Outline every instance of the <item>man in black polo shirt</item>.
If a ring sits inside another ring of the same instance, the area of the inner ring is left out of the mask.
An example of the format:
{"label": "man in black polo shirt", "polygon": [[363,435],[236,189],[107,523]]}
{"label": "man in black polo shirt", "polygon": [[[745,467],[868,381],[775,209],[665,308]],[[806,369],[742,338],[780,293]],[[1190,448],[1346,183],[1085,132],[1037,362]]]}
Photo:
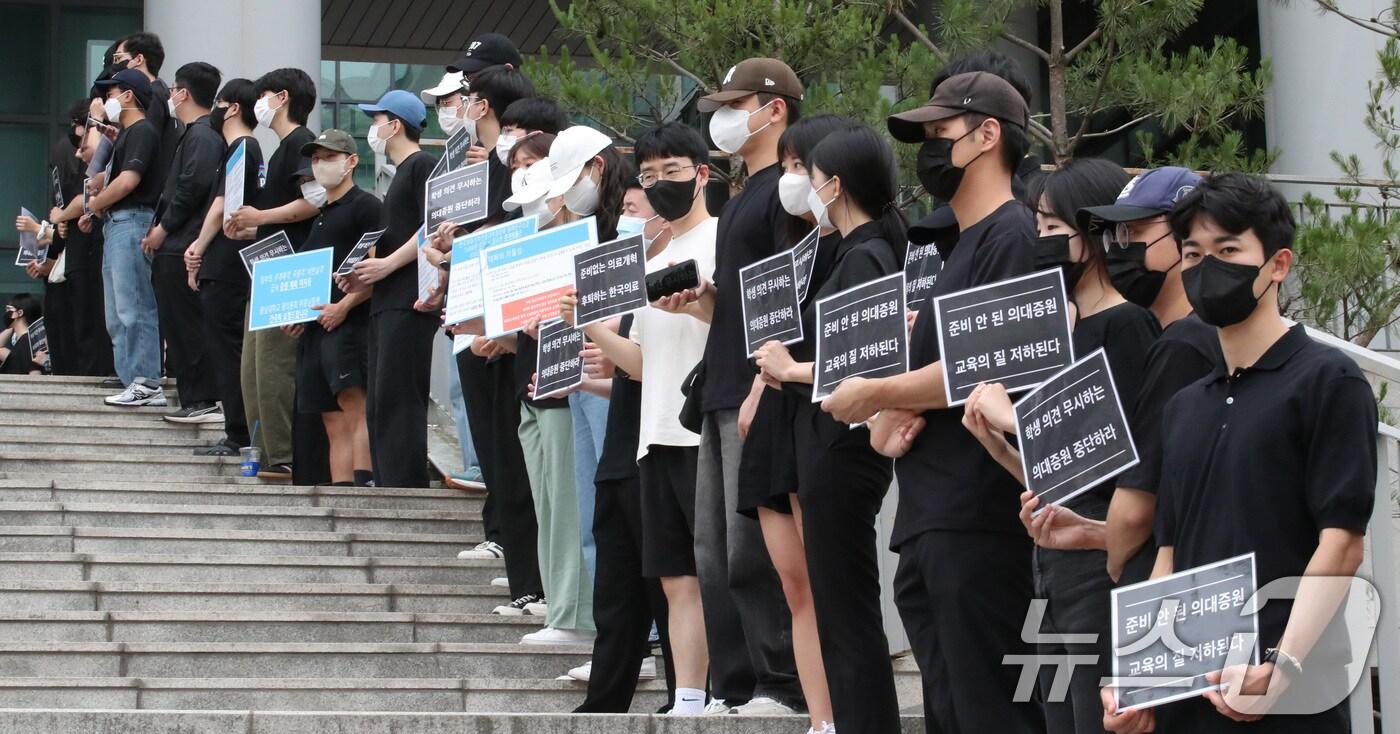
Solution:
{"label": "man in black polo shirt", "polygon": [[1031,654],[1034,648],[1020,637],[1032,593],[1031,543],[1017,517],[1020,487],[962,426],[962,408],[947,408],[933,306],[936,296],[1029,273],[1034,269],[1033,246],[1037,233],[1031,211],[1012,197],[1012,175],[1023,158],[1028,111],[1024,98],[1006,81],[985,71],[955,75],[940,83],[928,105],[889,118],[890,133],[902,142],[921,143],[918,170],[920,181],[934,197],[949,201],[961,232],[928,299],[921,304],[911,339],[911,372],[892,378],[847,380],[822,404],[836,419],[851,422],[865,421],[886,408],[872,427],[872,441],[878,449],[881,422],[907,419],[912,411],[921,411],[925,426],[896,464],[900,498],[891,544],[901,554],[895,584],[897,602],[925,683],[925,715],[944,732],[1035,732],[1044,728],[1036,704],[1013,701],[1019,670],[1002,664],[1003,656]]}
{"label": "man in black polo shirt", "polygon": [[206,209],[219,179],[225,144],[222,136],[208,124],[210,110],[221,79],[220,71],[206,62],[191,62],[177,70],[171,103],[183,126],[152,229],[142,242],[143,251],[152,256],[152,276],[164,338],[168,370],[176,379],[181,408],[165,416],[165,420],[178,423],[220,422],[222,418],[218,405],[217,373],[207,357],[202,310],[198,294],[190,288],[183,256],[186,249],[200,234]]}
{"label": "man in black polo shirt", "polygon": [[[330,475],[334,485],[367,485],[372,478],[368,431],[365,416],[368,351],[368,290],[347,294],[333,289],[331,303],[313,307],[322,312],[315,322],[282,328],[290,335],[299,339],[297,359],[297,410],[302,414],[321,414],[330,446]],[[326,130],[300,150],[302,156],[310,158],[313,177],[326,190],[327,200],[299,251],[304,252],[327,247],[334,248],[333,262],[338,265],[365,233],[377,230],[381,215],[380,201],[354,184],[353,172],[359,160],[354,139],[342,130]]]}
{"label": "man in black polo shirt", "polygon": [[[1293,265],[1294,222],[1289,203],[1264,180],[1241,174],[1225,174],[1207,179],[1179,203],[1169,218],[1182,249],[1183,287],[1198,317],[1217,328],[1224,360],[1209,376],[1180,391],[1168,404],[1163,419],[1164,454],[1155,528],[1159,547],[1154,578],[1253,552],[1259,588],[1280,579],[1308,576],[1293,600],[1269,600],[1258,613],[1263,664],[1225,672],[1228,689],[1156,708],[1159,731],[1343,733],[1349,731],[1343,666],[1351,660],[1345,647],[1338,649],[1323,628],[1338,618],[1348,578],[1355,575],[1364,555],[1364,535],[1375,501],[1377,409],[1367,377],[1347,355],[1312,340],[1302,325],[1289,326],[1280,316],[1278,291]],[[1298,699],[1315,697],[1332,708],[1312,715],[1269,715],[1278,706],[1295,709]],[[1153,712],[1105,717],[1105,726],[1130,726]],[[1207,682],[1221,682],[1217,672]]]}

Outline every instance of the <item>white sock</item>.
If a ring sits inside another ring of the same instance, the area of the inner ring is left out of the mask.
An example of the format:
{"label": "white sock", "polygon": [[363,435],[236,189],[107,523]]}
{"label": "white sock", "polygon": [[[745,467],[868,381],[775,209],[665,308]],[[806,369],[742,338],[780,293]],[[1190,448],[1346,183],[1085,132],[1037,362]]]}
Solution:
{"label": "white sock", "polygon": [[706,700],[705,691],[691,688],[677,688],[675,701],[671,713],[678,716],[691,716],[703,714]]}

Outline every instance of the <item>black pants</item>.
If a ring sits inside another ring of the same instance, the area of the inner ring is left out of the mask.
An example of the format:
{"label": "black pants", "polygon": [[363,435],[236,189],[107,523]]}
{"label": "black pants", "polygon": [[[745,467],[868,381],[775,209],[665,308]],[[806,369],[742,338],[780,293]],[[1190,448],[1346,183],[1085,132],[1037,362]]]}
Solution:
{"label": "black pants", "polygon": [[520,404],[515,394],[514,355],[508,355],[489,361],[465,351],[456,356],[471,434],[488,490],[487,505],[490,509],[488,524],[496,527],[496,540],[505,550],[505,563],[512,597],[542,593],[537,544],[538,528],[530,482],[518,434],[520,419]]}
{"label": "black pants", "polygon": [[105,309],[100,258],[93,268],[66,273],[68,297],[72,312],[71,324],[74,331],[74,365],[70,374],[88,376],[106,376],[114,374],[112,342],[105,325]]}
{"label": "black pants", "polygon": [[1032,594],[1030,539],[1023,535],[934,530],[912,537],[899,548],[900,556],[895,583],[896,601],[923,678],[926,727],[942,734],[979,734],[986,732],[1025,734],[1045,731],[1041,710],[1035,701],[1013,702],[1021,667],[1002,663],[1004,655],[1033,655],[1033,646],[1021,639],[1021,630]]}
{"label": "black pants", "polygon": [[[1063,660],[1063,665],[1045,664],[1040,667],[1038,686],[1049,734],[1103,734],[1103,710],[1099,683],[1101,678],[1112,675],[1110,605],[1113,583],[1106,570],[1107,553],[1100,550],[1059,551],[1035,548],[1035,598],[1046,600],[1046,606],[1040,630],[1045,635],[1096,634],[1098,642],[1092,643],[1045,642],[1038,645],[1039,653],[1048,664]],[[1069,686],[1060,701],[1050,700],[1056,684],[1064,685],[1067,674]],[[1068,666],[1072,657],[1097,656],[1097,663]],[[1101,519],[1103,513],[1081,513],[1088,518]]]}
{"label": "black pants", "polygon": [[249,429],[247,424],[241,385],[241,370],[243,335],[243,323],[248,298],[247,287],[240,284],[211,280],[201,280],[199,291],[208,364],[214,375],[217,394],[223,408],[226,439],[240,447],[250,445]]}
{"label": "black pants", "polygon": [[76,375],[75,364],[74,316],[71,299],[71,288],[67,282],[59,283],[44,282],[43,313],[47,336],[51,373],[55,375]]}
{"label": "black pants", "polygon": [[372,314],[370,334],[370,364],[367,414],[372,462],[376,485],[383,487],[428,487],[426,427],[430,385],[433,340],[438,328],[439,316],[410,310],[388,310]]}
{"label": "black pants", "polygon": [[162,336],[166,343],[166,373],[177,378],[177,390],[182,406],[215,402],[218,398],[217,380],[206,351],[202,308],[199,295],[189,287],[185,265],[181,256],[158,253],[152,260],[152,283],[157,302]]}
{"label": "black pants", "polygon": [[675,681],[670,665],[671,655],[667,623],[667,605],[659,580],[642,576],[642,527],[639,477],[597,482],[593,532],[597,550],[597,570],[594,589],[594,619],[597,630],[587,697],[574,713],[628,713],[632,703],[642,660],[651,651],[648,640],[653,619],[659,631],[666,667],[668,701],[674,699]]}

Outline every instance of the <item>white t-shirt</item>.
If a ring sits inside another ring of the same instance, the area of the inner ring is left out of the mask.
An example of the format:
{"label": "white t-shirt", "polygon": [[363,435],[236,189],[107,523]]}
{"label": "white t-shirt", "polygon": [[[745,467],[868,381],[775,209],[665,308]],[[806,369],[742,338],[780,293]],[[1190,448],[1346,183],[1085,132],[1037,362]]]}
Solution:
{"label": "white t-shirt", "polygon": [[[641,418],[637,455],[639,460],[648,453],[649,445],[698,446],[701,437],[680,425],[679,415],[685,399],[681,392],[682,383],[703,357],[710,325],[689,315],[668,313],[650,306],[636,313],[629,337],[641,346],[643,360]],[[648,273],[666,268],[670,264],[695,259],[700,277],[712,280],[715,264],[717,219],[711,217],[679,237],[674,237],[664,250],[652,257],[647,264]]]}

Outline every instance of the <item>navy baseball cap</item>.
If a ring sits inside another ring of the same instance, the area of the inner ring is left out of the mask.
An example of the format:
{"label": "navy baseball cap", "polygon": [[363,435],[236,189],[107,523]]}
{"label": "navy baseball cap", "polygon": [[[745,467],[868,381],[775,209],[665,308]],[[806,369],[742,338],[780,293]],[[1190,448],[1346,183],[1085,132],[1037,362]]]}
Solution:
{"label": "navy baseball cap", "polygon": [[407,124],[420,131],[424,128],[427,122],[426,108],[418,95],[404,90],[391,90],[383,95],[376,104],[359,104],[358,108],[371,117],[378,113],[389,113],[401,119]]}
{"label": "navy baseball cap", "polygon": [[101,79],[93,83],[94,87],[100,90],[105,94],[105,88],[114,86],[132,91],[134,96],[143,109],[148,109],[152,94],[151,84],[148,78],[141,71],[133,69],[126,69],[118,72],[107,79]]}
{"label": "navy baseball cap", "polygon": [[1128,183],[1112,205],[1082,208],[1076,215],[1079,231],[1087,233],[1103,228],[1105,223],[1119,223],[1143,219],[1167,213],[1187,194],[1200,184],[1202,178],[1193,171],[1179,167],[1161,167],[1141,173]]}

